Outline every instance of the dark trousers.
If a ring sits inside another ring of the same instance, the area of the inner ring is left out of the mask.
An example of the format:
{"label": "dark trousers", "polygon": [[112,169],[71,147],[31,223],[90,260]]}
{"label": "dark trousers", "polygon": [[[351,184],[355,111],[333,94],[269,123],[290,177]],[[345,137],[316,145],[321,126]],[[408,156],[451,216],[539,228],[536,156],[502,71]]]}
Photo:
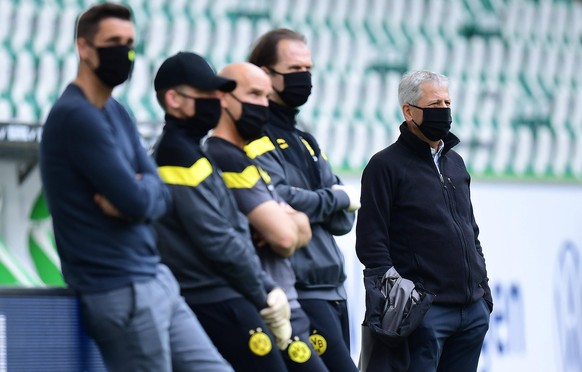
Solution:
{"label": "dark trousers", "polygon": [[349,321],[346,301],[332,301],[308,299],[304,300],[299,300],[302,308],[308,316],[311,324],[310,340],[329,370],[335,372],[352,371],[356,372],[358,370],[351,357],[350,352]]}
{"label": "dark trousers", "polygon": [[420,325],[408,338],[408,344],[410,352],[410,372],[429,372],[433,371],[444,372],[468,372],[477,370],[478,362],[484,338],[489,327],[490,312],[484,298],[474,303],[466,306],[443,306],[433,304],[426,314]]}
{"label": "dark trousers", "polygon": [[237,371],[286,371],[285,363],[272,335],[262,320],[255,306],[243,297],[209,304],[189,304],[208,335],[220,353],[233,367]]}
{"label": "dark trousers", "polygon": [[300,308],[291,310],[292,341],[286,350],[282,351],[287,367],[290,372],[327,372],[328,369],[314,348],[310,341],[310,322],[304,311]]}

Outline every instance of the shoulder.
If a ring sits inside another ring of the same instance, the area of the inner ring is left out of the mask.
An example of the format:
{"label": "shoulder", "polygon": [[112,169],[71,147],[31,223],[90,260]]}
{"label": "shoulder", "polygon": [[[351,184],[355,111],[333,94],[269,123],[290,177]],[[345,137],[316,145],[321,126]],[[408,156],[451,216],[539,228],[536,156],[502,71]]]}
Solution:
{"label": "shoulder", "polygon": [[188,138],[180,135],[171,131],[164,131],[154,150],[154,159],[159,166],[176,166],[189,168],[201,159],[206,158],[199,145],[188,140]]}
{"label": "shoulder", "polygon": [[47,118],[46,123],[49,126],[58,124],[65,126],[70,126],[79,122],[91,122],[97,120],[98,110],[97,108],[90,104],[80,90],[80,89],[73,85],[69,85],[62,94],[53,106]]}
{"label": "shoulder", "polygon": [[400,162],[401,162],[403,157],[405,157],[405,149],[397,142],[396,142],[374,154],[369,161],[368,165],[379,166],[386,166]]}
{"label": "shoulder", "polygon": [[459,154],[455,151],[451,149],[445,155],[445,156],[450,162],[453,166],[462,170],[467,171],[465,163],[463,159],[460,154]]}
{"label": "shoulder", "polygon": [[245,146],[244,150],[249,158],[253,159],[258,158],[266,154],[271,153],[276,150],[275,145],[269,136],[265,135],[265,136],[253,141]]}
{"label": "shoulder", "polygon": [[208,155],[216,162],[223,172],[235,172],[240,173],[250,166],[255,167],[246,153],[232,144],[220,138],[215,137],[211,137],[207,139],[205,146]]}
{"label": "shoulder", "polygon": [[209,179],[212,179],[216,173],[210,160],[200,151],[194,151],[177,143],[166,144],[162,140],[156,150],[155,159],[158,165],[158,173],[163,181],[168,184],[193,187],[197,187]]}
{"label": "shoulder", "polygon": [[133,129],[134,127],[135,121],[127,109],[118,101],[112,97],[107,101],[105,108],[111,115],[115,115],[116,118],[121,120],[121,121],[126,127],[129,126]]}

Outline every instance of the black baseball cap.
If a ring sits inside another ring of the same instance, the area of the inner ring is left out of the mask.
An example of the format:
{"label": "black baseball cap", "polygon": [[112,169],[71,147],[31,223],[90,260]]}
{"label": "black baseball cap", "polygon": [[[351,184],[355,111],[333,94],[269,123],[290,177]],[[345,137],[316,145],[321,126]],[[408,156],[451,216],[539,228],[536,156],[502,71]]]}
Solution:
{"label": "black baseball cap", "polygon": [[155,76],[154,83],[154,87],[156,92],[184,84],[205,91],[219,90],[225,92],[230,92],[236,88],[236,82],[216,75],[214,71],[207,61],[202,57],[194,53],[188,52],[180,52],[175,55],[170,57],[163,62]]}

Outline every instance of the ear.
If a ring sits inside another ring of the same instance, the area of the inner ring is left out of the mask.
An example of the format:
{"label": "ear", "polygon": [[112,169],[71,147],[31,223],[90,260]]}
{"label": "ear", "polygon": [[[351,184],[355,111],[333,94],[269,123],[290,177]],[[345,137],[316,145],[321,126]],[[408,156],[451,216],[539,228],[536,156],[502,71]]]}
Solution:
{"label": "ear", "polygon": [[227,93],[220,91],[219,90],[216,94],[216,99],[217,97],[220,101],[221,107],[222,108],[224,109],[228,107],[228,103],[226,97],[227,97]]}
{"label": "ear", "polygon": [[79,54],[80,60],[86,60],[90,58],[90,53],[92,48],[91,48],[89,44],[85,38],[80,37],[76,39],[76,46]]}
{"label": "ear", "polygon": [[168,108],[177,109],[179,108],[180,104],[178,101],[177,95],[175,90],[173,89],[169,89],[165,92],[164,97],[165,101]]}
{"label": "ear", "polygon": [[411,106],[405,103],[404,105],[403,103],[402,109],[403,115],[405,119],[405,121],[410,122],[412,119],[412,114],[410,108]]}

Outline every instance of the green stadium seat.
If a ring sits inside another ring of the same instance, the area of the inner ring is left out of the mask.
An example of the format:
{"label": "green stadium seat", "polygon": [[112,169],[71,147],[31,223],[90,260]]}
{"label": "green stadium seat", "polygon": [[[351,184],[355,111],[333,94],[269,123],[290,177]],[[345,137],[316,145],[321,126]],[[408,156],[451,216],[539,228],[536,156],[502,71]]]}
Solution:
{"label": "green stadium seat", "polygon": [[492,170],[493,174],[505,174],[508,170],[509,165],[511,161],[511,147],[513,140],[513,130],[510,128],[509,123],[502,123],[496,132],[497,136],[495,140],[493,153]]}
{"label": "green stadium seat", "polygon": [[38,57],[38,73],[34,88],[33,88],[35,104],[40,112],[39,118],[41,122],[44,122],[52,105],[58,96],[59,76],[55,72],[60,70],[59,66],[59,62],[54,54],[46,52]]}
{"label": "green stadium seat", "polygon": [[566,130],[558,130],[554,132],[554,144],[555,154],[552,159],[552,173],[556,174],[559,177],[565,177],[567,172],[567,168],[571,155],[571,151],[574,147],[574,141],[572,140],[572,136],[570,132]]}
{"label": "green stadium seat", "polygon": [[371,131],[369,126],[367,126],[365,122],[355,119],[350,124],[350,140],[347,141],[349,151],[347,151],[348,157],[346,155],[347,169],[358,169],[364,167],[369,157],[368,150],[370,148],[371,136]]}
{"label": "green stadium seat", "polygon": [[348,151],[351,146],[352,140],[353,139],[350,133],[350,122],[343,118],[338,118],[333,121],[329,135],[329,144],[327,149],[327,153],[331,166],[337,169],[349,169],[347,161],[350,152]]}
{"label": "green stadium seat", "polygon": [[[154,136],[157,131],[150,125],[163,119],[151,87],[153,76],[162,60],[180,50],[190,50],[205,56],[218,70],[228,63],[246,59],[251,44],[257,37],[273,27],[291,27],[305,34],[312,49],[314,65],[314,94],[303,110],[302,117],[314,131],[323,122],[347,122],[351,128],[362,119],[370,127],[391,127],[402,119],[396,99],[397,84],[402,74],[412,69],[428,69],[446,74],[460,88],[451,88],[455,115],[455,127],[470,135],[462,141],[473,142],[467,148],[471,149],[488,138],[480,138],[480,128],[484,121],[492,121],[483,136],[504,137],[504,145],[513,148],[529,148],[524,130],[535,130],[529,126],[522,127],[522,106],[542,108],[543,119],[551,118],[552,147],[557,140],[556,133],[564,129],[577,147],[582,130],[582,106],[573,101],[582,85],[582,69],[578,68],[582,55],[582,3],[575,1],[439,0],[386,1],[382,0],[323,0],[315,2],[308,0],[247,1],[128,0],[136,16],[137,44],[137,60],[133,80],[116,90],[115,95],[128,106],[142,127],[141,132]],[[0,16],[0,121],[44,122],[53,100],[76,75],[77,61],[73,40],[76,17],[82,9],[94,3],[90,0],[56,0],[51,2],[31,1],[6,1]],[[507,150],[489,151],[490,160],[484,161],[468,152],[469,158],[479,162],[472,169],[519,176],[515,169],[534,174],[534,165],[505,166]],[[550,166],[549,176],[574,173],[580,167],[572,157]],[[478,104],[484,99],[496,101],[496,110],[485,118],[478,114]],[[359,157],[358,149],[348,145],[342,157],[349,158],[351,151]],[[568,105],[557,102],[562,99],[568,100]],[[368,145],[366,157],[373,154]],[[366,131],[363,136],[372,136],[372,131]]]}

